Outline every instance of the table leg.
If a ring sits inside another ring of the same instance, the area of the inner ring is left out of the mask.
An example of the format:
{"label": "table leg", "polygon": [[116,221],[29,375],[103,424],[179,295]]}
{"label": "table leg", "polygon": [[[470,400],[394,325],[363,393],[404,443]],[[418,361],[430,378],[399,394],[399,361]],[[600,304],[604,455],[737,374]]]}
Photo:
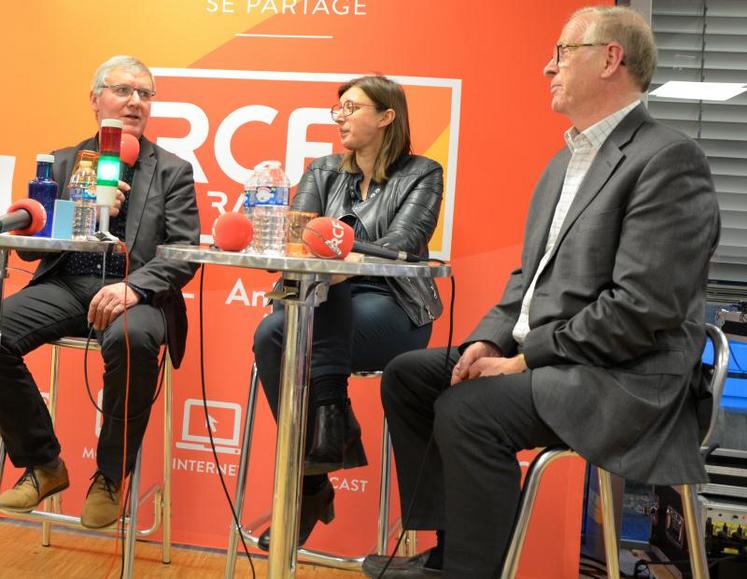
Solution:
{"label": "table leg", "polygon": [[300,492],[305,439],[313,314],[314,306],[325,298],[327,286],[325,282],[319,282],[314,274],[287,274],[284,278],[285,323],[276,451],[275,477],[272,512],[272,533],[268,562],[268,577],[272,579],[288,579],[295,576],[297,557],[299,520],[301,497]]}
{"label": "table leg", "polygon": [[232,519],[227,550],[227,559],[224,574],[224,579],[230,579],[234,577],[239,537],[239,533],[243,533],[241,523],[243,512],[245,490],[249,464],[257,395],[258,386],[256,377],[257,369],[254,364],[251,377],[246,410],[246,416],[242,439],[240,461],[236,484],[234,499],[235,512],[238,524]]}

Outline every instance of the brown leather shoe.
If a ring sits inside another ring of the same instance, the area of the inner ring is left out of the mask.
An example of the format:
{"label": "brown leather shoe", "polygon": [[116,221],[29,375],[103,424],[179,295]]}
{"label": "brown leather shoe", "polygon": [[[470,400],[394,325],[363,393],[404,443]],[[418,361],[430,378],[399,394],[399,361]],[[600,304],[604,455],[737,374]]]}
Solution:
{"label": "brown leather shoe", "polygon": [[68,488],[69,484],[69,478],[64,462],[60,461],[57,467],[48,469],[37,466],[28,468],[12,488],[7,490],[0,495],[0,509],[12,512],[29,512],[35,509],[45,499]]}
{"label": "brown leather shoe", "polygon": [[106,478],[102,473],[97,471],[92,477],[93,481],[88,491],[81,515],[81,525],[87,528],[94,529],[103,528],[114,524],[120,516],[119,506],[120,490],[114,482]]}

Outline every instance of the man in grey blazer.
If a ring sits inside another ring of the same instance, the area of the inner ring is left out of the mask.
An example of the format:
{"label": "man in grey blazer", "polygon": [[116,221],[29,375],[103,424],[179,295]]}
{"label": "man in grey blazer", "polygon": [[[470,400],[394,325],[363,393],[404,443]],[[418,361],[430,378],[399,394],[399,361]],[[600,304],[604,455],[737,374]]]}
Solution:
{"label": "man in grey blazer", "polygon": [[[157,258],[156,246],[163,243],[198,244],[200,230],[191,165],[143,137],[156,87],[150,70],[136,58],[117,56],[102,64],[95,74],[89,101],[99,124],[104,117],[122,120],[125,130],[139,138],[140,152],[134,167],[124,165],[116,202],[111,212],[110,231],[126,243],[130,270],[125,283],[125,255],[112,254],[103,265],[101,254],[75,252],[44,254],[29,285],[3,302],[0,353],[0,432],[14,466],[27,469],[14,487],[0,495],[0,509],[19,512],[30,512],[45,498],[67,488],[69,481],[47,408],[22,357],[44,343],[69,335],[86,336],[91,328],[100,343],[105,364],[102,426],[97,449],[97,467],[80,517],[83,525],[94,529],[111,525],[118,518],[123,472],[130,473],[144,435],[158,379],[160,346],[167,342],[174,365],[178,367],[183,356],[187,329],[186,309],[180,289],[194,276],[194,267]],[[55,152],[54,179],[61,185],[60,198],[64,198],[78,150],[99,148],[96,136],[79,144]],[[126,458],[124,432],[125,398],[128,388]],[[39,253],[21,256],[37,260]]]}
{"label": "man in grey blazer", "polygon": [[[529,211],[520,268],[512,272],[501,300],[448,359],[444,349],[414,352],[398,357],[386,369],[382,384],[382,398],[393,441],[398,472],[403,518],[408,529],[437,529],[438,546],[411,559],[395,559],[383,577],[497,577],[510,536],[520,491],[520,471],[515,455],[518,450],[563,443],[604,469],[644,482],[664,484],[701,481],[706,477],[700,454],[695,391],[704,339],[704,305],[708,262],[718,240],[718,208],[708,165],[699,147],[687,137],[651,119],[640,99],[654,73],[656,48],[649,25],[634,11],[624,8],[590,8],[575,13],[564,28],[544,73],[549,78],[553,110],[567,116],[573,125],[565,136],[568,145],[553,158],[536,187]],[[370,555],[363,566],[369,576],[379,576],[387,558]]]}

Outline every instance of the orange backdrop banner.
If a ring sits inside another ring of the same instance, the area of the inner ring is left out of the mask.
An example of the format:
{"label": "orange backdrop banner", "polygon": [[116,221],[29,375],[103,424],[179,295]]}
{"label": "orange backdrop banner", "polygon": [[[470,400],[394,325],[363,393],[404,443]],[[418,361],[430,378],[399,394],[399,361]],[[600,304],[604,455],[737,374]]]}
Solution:
{"label": "orange backdrop banner", "polygon": [[[0,8],[0,49],[5,56],[0,137],[0,210],[26,193],[36,154],[79,142],[97,131],[87,97],[96,66],[114,54],[134,54],[153,68],[158,90],[146,136],[193,163],[204,242],[209,241],[213,219],[239,205],[246,170],[265,158],[282,160],[294,187],[311,159],[341,150],[329,112],[340,82],[361,74],[382,73],[402,82],[408,96],[415,152],[434,158],[444,166],[446,189],[439,228],[431,244],[432,254],[451,260],[458,292],[454,315],[455,341],[461,340],[499,297],[508,274],[518,263],[525,215],[534,183],[551,155],[560,147],[567,121],[549,110],[549,82],[541,75],[564,21],[583,2],[576,0],[514,2],[507,0],[135,0],[127,2],[25,0]],[[253,329],[269,310],[263,297],[277,277],[267,273],[208,266],[204,272],[205,360],[210,420],[230,490],[234,488],[252,357]],[[230,515],[216,476],[201,405],[198,335],[198,279],[184,289],[191,327],[185,364],[175,375],[173,538],[174,542],[225,548]],[[308,546],[346,554],[367,552],[375,546],[381,416],[377,381],[357,379],[350,386],[371,464],[364,468],[334,473],[338,519],[314,532]],[[521,569],[522,577],[577,577],[583,466],[579,462],[557,467],[529,536],[529,553]],[[99,419],[82,386],[82,355],[64,353],[58,432],[73,481],[64,498],[65,512],[78,513],[94,464]],[[264,398],[260,398],[244,518],[247,522],[270,508],[276,430]],[[160,400],[146,438],[145,484],[160,478]],[[46,390],[49,352],[44,348],[27,358],[42,390]],[[430,345],[446,345],[448,320],[446,315],[437,322]],[[95,397],[101,389],[100,361],[89,357]],[[30,274],[13,272],[5,293],[23,288]],[[450,300],[449,282],[438,281],[445,301]],[[16,473],[11,469],[2,486],[7,487]]]}

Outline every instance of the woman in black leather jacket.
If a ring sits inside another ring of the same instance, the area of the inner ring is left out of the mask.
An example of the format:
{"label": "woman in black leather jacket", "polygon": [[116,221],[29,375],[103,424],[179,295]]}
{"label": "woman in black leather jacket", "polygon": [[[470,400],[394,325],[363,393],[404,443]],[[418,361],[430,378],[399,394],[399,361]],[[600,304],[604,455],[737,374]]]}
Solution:
{"label": "woman in black leather jacket", "polygon": [[[311,369],[311,380],[299,545],[303,545],[319,519],[328,524],[334,516],[333,505],[334,491],[326,473],[367,464],[359,427],[347,396],[347,380],[352,371],[381,370],[397,354],[427,346],[433,323],[443,309],[435,286],[431,279],[354,277],[330,286],[328,299],[315,309]],[[443,170],[437,162],[411,154],[407,101],[402,86],[382,76],[363,76],[344,84],[338,88],[339,102],[330,111],[339,128],[342,145],[349,151],[344,155],[332,155],[315,160],[300,180],[292,208],[341,219],[353,227],[358,240],[372,242],[428,258],[428,244],[437,222],[443,191]],[[254,352],[259,375],[273,412],[277,413],[284,317],[284,310],[277,310],[262,321],[254,336]],[[259,547],[269,549],[270,528],[260,536]]]}

